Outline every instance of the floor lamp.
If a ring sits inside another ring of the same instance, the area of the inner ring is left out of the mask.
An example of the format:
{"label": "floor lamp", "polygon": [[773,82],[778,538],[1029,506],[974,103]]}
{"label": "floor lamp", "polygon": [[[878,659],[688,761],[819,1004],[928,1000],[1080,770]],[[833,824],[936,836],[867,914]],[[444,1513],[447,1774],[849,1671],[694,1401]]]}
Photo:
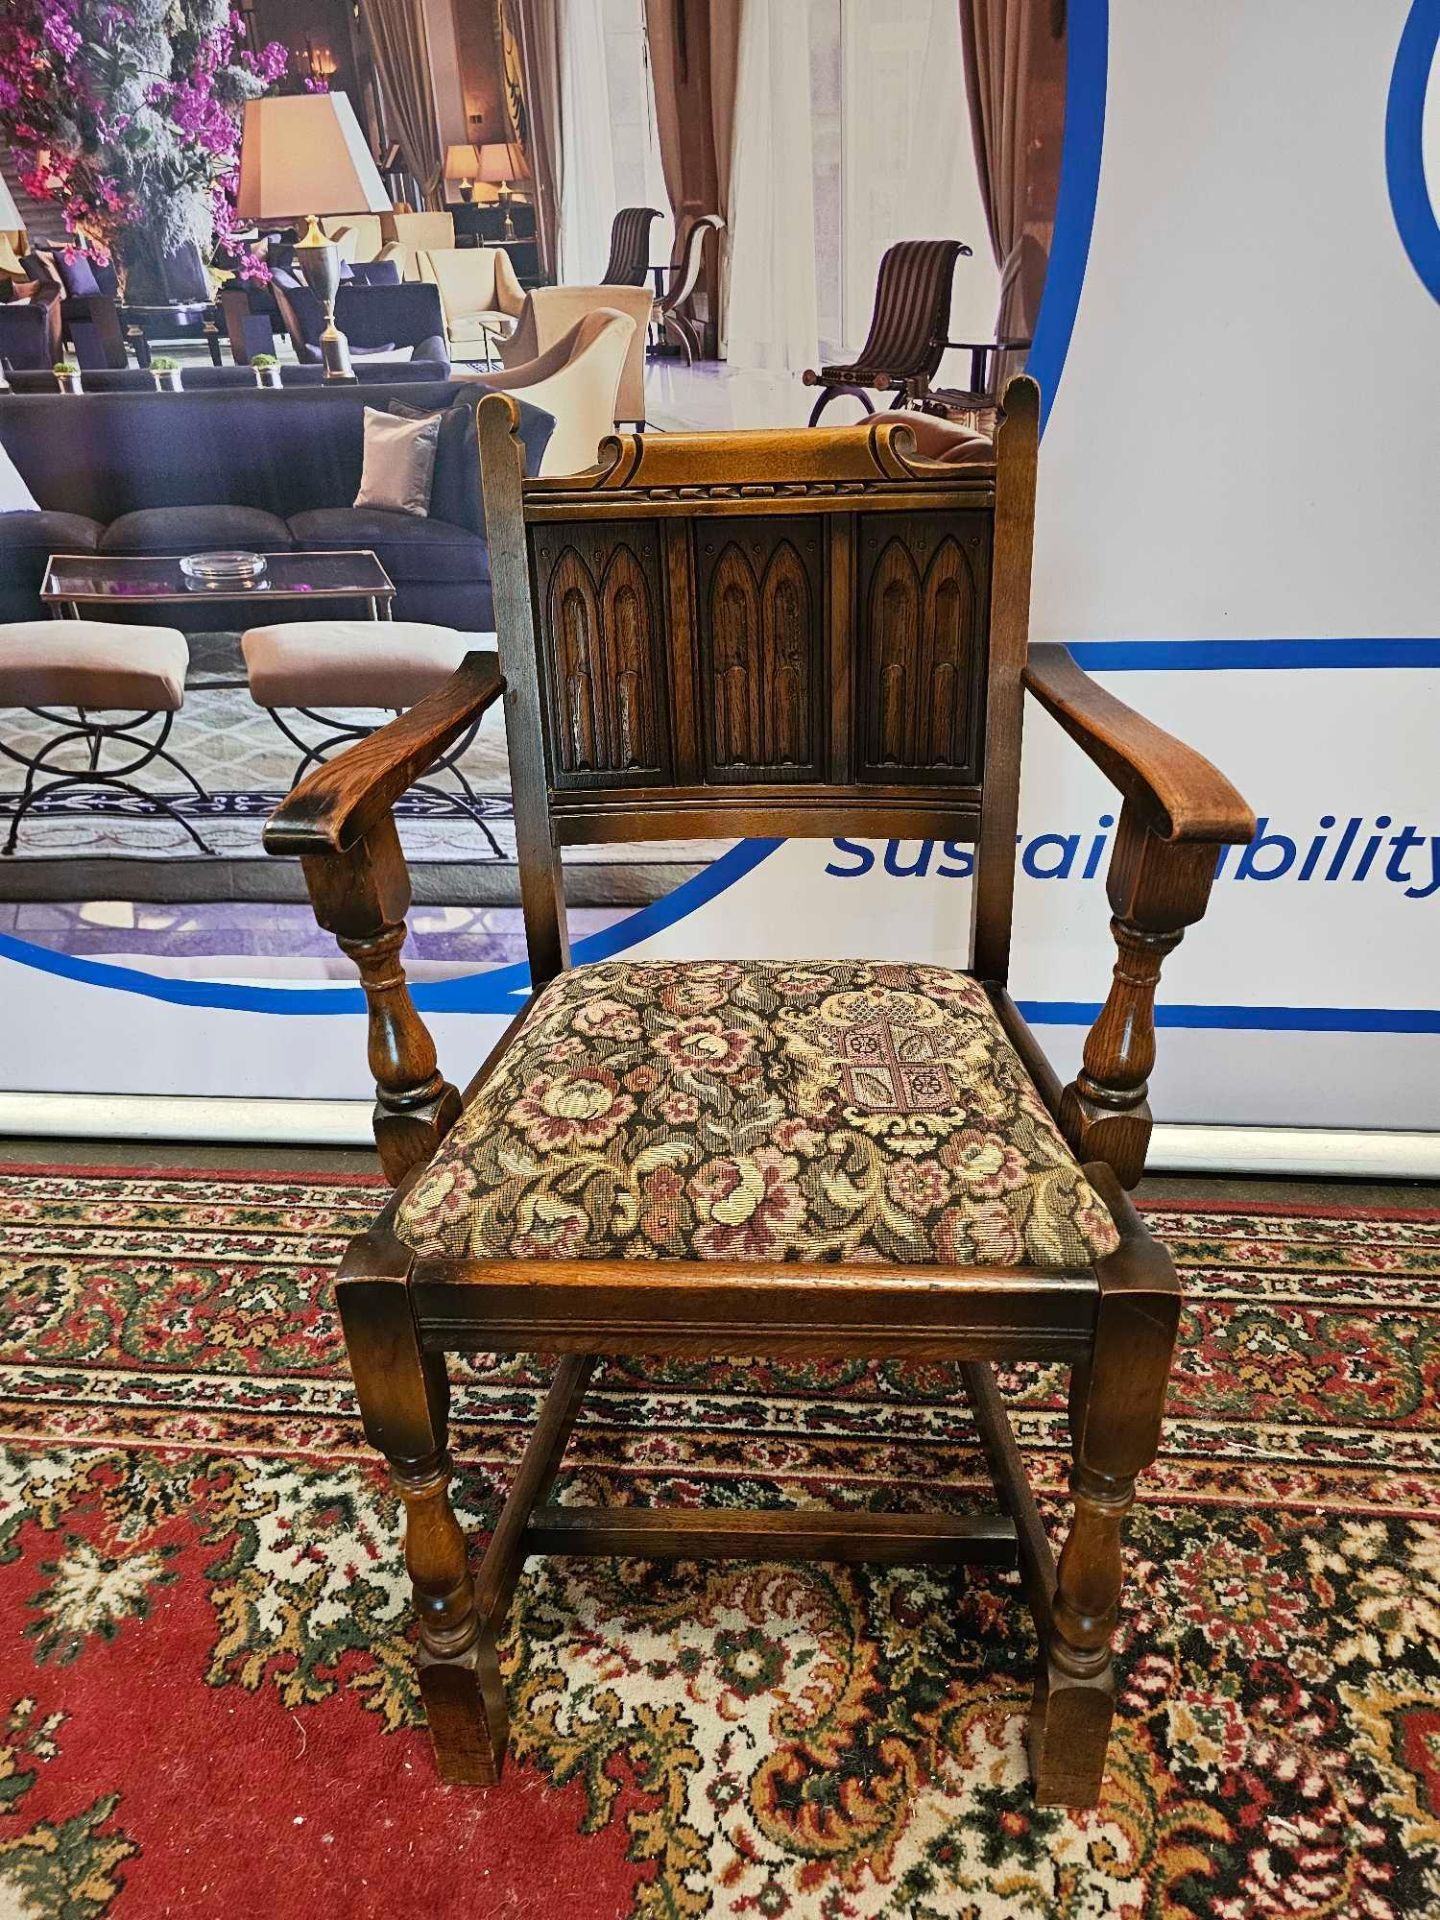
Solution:
{"label": "floor lamp", "polygon": [[263,97],[245,103],[236,207],[240,219],[264,222],[304,219],[308,224],[296,248],[296,259],[325,313],[320,347],[327,380],[354,380],[347,339],[334,322],[334,304],[340,283],[339,251],[318,226],[318,216],[389,212],[392,205],[347,96],[343,93]]}

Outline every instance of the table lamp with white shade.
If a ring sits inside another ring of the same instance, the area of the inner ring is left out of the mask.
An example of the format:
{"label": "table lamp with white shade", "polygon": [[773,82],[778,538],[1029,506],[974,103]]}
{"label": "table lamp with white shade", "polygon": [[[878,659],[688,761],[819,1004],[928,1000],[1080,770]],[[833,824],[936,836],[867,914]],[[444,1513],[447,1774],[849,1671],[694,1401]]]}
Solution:
{"label": "table lamp with white shade", "polygon": [[530,178],[530,172],[523,149],[516,142],[485,144],[480,150],[480,164],[477,177],[481,182],[498,187],[498,198],[504,214],[503,234],[508,240],[515,237],[511,214],[512,182]]}
{"label": "table lamp with white shade", "polygon": [[468,204],[473,200],[473,184],[480,168],[480,155],[472,143],[450,144],[446,153],[444,177],[447,182],[457,182],[462,201]]}
{"label": "table lamp with white shade", "polygon": [[322,303],[326,323],[319,343],[327,380],[354,380],[347,339],[334,322],[334,300],[340,284],[339,251],[318,227],[318,215],[390,212],[391,202],[346,94],[335,93],[267,96],[245,102],[236,208],[239,218],[262,221],[304,218],[308,224],[295,252],[308,284]]}

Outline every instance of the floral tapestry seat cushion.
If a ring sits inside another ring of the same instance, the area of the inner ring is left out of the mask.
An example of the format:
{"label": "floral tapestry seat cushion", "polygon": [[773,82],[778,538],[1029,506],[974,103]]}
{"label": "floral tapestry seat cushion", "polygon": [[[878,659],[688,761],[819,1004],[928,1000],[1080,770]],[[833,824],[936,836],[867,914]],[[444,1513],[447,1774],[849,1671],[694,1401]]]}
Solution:
{"label": "floral tapestry seat cushion", "polygon": [[928,964],[613,961],[577,967],[549,983],[495,1070],[398,1210],[398,1233],[423,1256],[909,1263],[1084,1268],[1119,1244],[1113,1221],[1063,1142],[982,990],[968,975]]}

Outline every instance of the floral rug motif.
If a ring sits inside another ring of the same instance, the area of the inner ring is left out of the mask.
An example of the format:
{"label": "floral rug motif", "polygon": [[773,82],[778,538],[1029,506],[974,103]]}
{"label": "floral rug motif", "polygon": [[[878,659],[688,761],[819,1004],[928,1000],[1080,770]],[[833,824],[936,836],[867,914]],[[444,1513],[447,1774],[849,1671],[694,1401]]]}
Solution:
{"label": "floral rug motif", "polygon": [[[0,1175],[0,1907],[3,1920],[159,1915],[552,1920],[1169,1920],[1393,1920],[1440,1913],[1440,1214],[1148,1207],[1181,1267],[1188,1303],[1162,1455],[1132,1519],[1117,1721],[1105,1799],[1093,1815],[1035,1808],[1027,1789],[1022,1736],[1035,1646],[1012,1576],[983,1572],[534,1560],[520,1585],[504,1652],[513,1741],[501,1786],[475,1793],[438,1787],[418,1714],[395,1501],[361,1435],[329,1296],[333,1261],[382,1196],[369,1180],[4,1169]],[[610,1363],[597,1374],[557,1485],[560,1499],[903,1507],[987,1505],[985,1474],[951,1367],[936,1364]],[[461,1518],[479,1533],[492,1522],[549,1376],[545,1361],[457,1366],[454,1426]],[[1063,1369],[1037,1364],[1001,1376],[1052,1529],[1064,1523]]]}

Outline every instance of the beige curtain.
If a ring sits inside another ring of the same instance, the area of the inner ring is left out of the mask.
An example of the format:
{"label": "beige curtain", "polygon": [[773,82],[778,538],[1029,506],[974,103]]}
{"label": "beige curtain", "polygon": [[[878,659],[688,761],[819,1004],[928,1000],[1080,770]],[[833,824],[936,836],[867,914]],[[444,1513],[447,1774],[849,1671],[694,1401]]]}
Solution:
{"label": "beige curtain", "polygon": [[518,30],[524,74],[527,153],[531,169],[540,260],[543,273],[554,278],[558,265],[558,214],[562,159],[561,136],[559,38],[556,0],[526,0],[512,13]]}
{"label": "beige curtain", "polygon": [[729,224],[737,73],[742,0],[710,0],[708,45],[709,55],[709,88],[718,196],[717,209]]}
{"label": "beige curtain", "polygon": [[743,0],[710,0],[709,38],[711,115],[717,174],[717,209],[727,223],[717,248],[719,289],[717,307],[717,349],[722,358],[728,357],[732,198],[731,190],[738,60]]}
{"label": "beige curtain", "polygon": [[690,224],[699,215],[718,212],[727,225],[713,256],[707,259],[697,310],[715,321],[716,346],[723,352],[726,273],[730,211],[730,185],[741,0],[645,0],[646,37],[652,77],[661,160],[675,227],[672,261],[681,261]]}
{"label": "beige curtain", "polygon": [[[960,0],[960,18],[968,103],[980,189],[1001,284],[998,336],[1030,338],[1038,315],[1052,239],[1064,116],[1065,44],[1064,11],[1051,0]],[[999,356],[998,386],[1025,363],[1023,354]]]}
{"label": "beige curtain", "polygon": [[370,46],[390,136],[398,142],[406,168],[421,184],[428,206],[442,207],[444,150],[432,77],[431,51],[421,0],[363,0],[361,16]]}
{"label": "beige curtain", "polygon": [[[644,14],[647,47],[652,76],[658,141],[667,194],[674,215],[675,237],[674,259],[681,258],[685,222],[707,209],[699,204],[704,192],[700,169],[687,167],[682,122],[682,95],[688,120],[692,91],[703,94],[708,108],[708,73],[693,74],[688,57],[689,22],[682,18],[687,0],[646,0]],[[708,139],[702,143],[702,157],[709,157],[713,185],[713,146]]]}

